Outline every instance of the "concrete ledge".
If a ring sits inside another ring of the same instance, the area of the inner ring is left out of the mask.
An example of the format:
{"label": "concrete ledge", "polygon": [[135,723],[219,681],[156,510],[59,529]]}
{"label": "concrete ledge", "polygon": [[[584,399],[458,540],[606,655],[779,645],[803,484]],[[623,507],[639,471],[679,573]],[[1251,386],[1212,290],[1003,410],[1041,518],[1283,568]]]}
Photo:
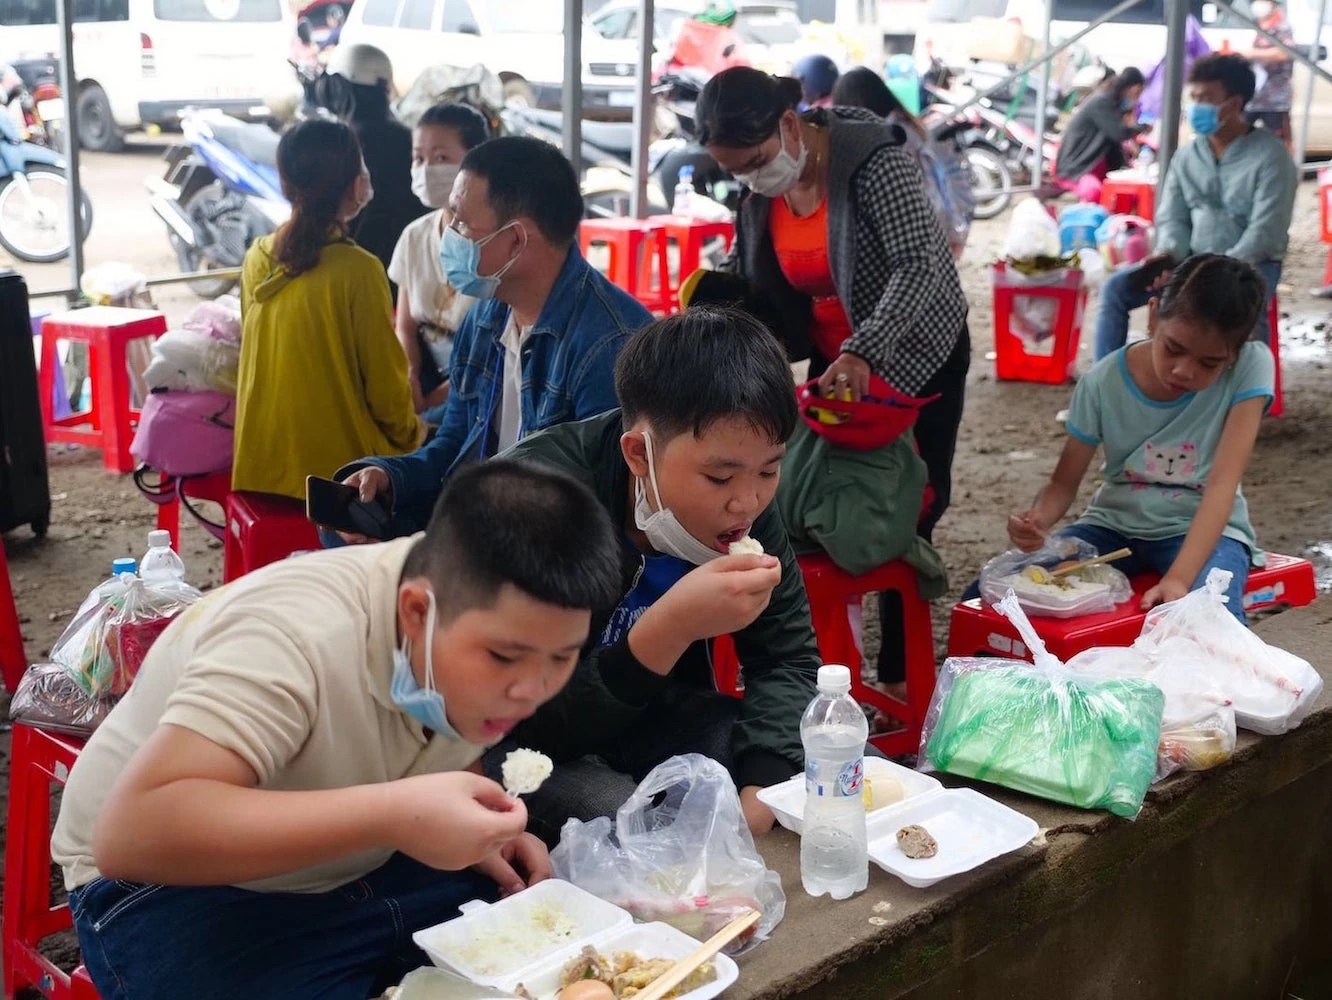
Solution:
{"label": "concrete ledge", "polygon": [[1273,997],[1332,962],[1332,693],[1332,605],[1325,602],[1267,619],[1256,628],[1260,635],[1309,660],[1325,678],[1325,692],[1299,730],[1268,739],[1243,732],[1233,762],[1212,771],[1178,776],[1155,786],[1136,822],[1068,808],[993,786],[942,776],[949,785],[971,785],[1038,821],[1045,839],[973,872],[920,891],[872,867],[869,891],[843,903],[810,899],[800,887],[798,837],[781,830],[760,842],[769,864],[781,873],[788,898],[787,916],[771,940],[742,961],[742,977],[728,995],[739,1000],[871,997],[1097,1000],[1105,998]]}

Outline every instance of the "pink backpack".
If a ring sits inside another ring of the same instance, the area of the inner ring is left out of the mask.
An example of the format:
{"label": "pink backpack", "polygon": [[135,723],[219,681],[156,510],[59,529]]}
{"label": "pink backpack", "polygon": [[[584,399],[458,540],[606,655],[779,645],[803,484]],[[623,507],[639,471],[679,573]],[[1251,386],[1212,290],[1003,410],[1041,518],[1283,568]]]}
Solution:
{"label": "pink backpack", "polygon": [[218,391],[165,391],[150,394],[144,405],[131,449],[133,456],[163,475],[175,478],[221,472],[232,467],[236,397]]}

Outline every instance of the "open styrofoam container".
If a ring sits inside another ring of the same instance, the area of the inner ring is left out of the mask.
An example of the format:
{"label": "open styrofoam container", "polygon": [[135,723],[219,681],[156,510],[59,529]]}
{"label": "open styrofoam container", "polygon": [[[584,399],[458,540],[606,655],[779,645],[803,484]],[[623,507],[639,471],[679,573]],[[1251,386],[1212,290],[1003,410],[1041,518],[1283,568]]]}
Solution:
{"label": "open styrofoam container", "polygon": [[[761,790],[758,794],[759,799],[772,810],[779,823],[796,834],[801,833],[806,791],[804,774],[798,774],[787,781]],[[900,782],[905,794],[904,802],[942,787],[937,779],[882,758],[866,756],[864,760],[864,774],[871,783],[890,778]],[[868,815],[872,817],[883,810],[872,810]]]}
{"label": "open styrofoam container", "polygon": [[[694,951],[701,942],[664,923],[634,925],[631,914],[567,882],[552,879],[493,904],[475,900],[461,906],[461,917],[415,932],[412,939],[436,965],[498,991],[513,993],[521,983],[537,1000],[555,1000],[563,967],[587,945],[610,957],[621,951],[632,951],[644,958],[682,959]],[[731,957],[720,954],[713,959],[717,974],[716,980],[685,995],[680,1000],[711,1000],[738,980],[738,967]]]}
{"label": "open styrofoam container", "polygon": [[[992,859],[1021,848],[1038,835],[1040,827],[1034,820],[971,789],[945,789],[941,788],[874,812],[867,819],[869,858],[879,867],[914,887],[923,888],[955,875],[969,871]],[[921,825],[938,843],[938,853],[932,858],[910,859],[901,851],[896,838],[898,829],[913,824]]]}

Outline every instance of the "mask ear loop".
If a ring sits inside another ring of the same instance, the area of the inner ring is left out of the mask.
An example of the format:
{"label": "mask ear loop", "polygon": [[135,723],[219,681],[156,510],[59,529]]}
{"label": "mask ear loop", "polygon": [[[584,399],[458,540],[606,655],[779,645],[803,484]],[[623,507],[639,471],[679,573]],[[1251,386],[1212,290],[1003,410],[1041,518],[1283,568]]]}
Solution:
{"label": "mask ear loop", "polygon": [[644,430],[643,434],[650,481],[656,500],[658,512],[665,509],[658,486],[655,472],[653,452],[650,432]]}
{"label": "mask ear loop", "polygon": [[435,596],[432,589],[427,591],[428,595],[428,609],[426,618],[425,647],[425,659],[424,668],[425,680],[424,689],[429,693],[435,693],[436,689],[433,673],[433,642],[437,608]]}

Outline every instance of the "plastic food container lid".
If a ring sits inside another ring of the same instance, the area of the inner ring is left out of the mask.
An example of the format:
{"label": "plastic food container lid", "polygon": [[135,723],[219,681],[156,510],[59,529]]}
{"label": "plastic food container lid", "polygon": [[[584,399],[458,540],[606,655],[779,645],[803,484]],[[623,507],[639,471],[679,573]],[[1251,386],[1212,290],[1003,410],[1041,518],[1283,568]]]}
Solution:
{"label": "plastic food container lid", "polygon": [[[804,775],[800,774],[779,784],[760,790],[758,798],[770,808],[781,825],[797,834],[801,832],[806,792]],[[904,801],[941,788],[941,783],[934,777],[881,758],[866,756],[864,760],[864,775],[872,783],[885,779],[893,779],[901,784],[905,793]],[[872,810],[866,815],[873,816],[883,810]]]}

